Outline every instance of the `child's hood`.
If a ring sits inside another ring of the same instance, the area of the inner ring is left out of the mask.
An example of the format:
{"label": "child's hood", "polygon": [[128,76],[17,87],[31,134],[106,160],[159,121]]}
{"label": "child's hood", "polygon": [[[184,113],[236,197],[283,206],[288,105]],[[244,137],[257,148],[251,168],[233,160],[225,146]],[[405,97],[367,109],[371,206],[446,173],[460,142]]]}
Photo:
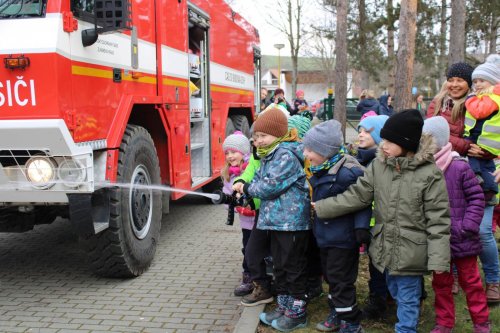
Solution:
{"label": "child's hood", "polygon": [[279,144],[278,149],[275,150],[275,152],[279,150],[280,149],[284,149],[289,151],[298,158],[301,163],[304,164],[303,145],[302,143],[296,142],[283,142]]}
{"label": "child's hood", "polygon": [[388,158],[384,155],[383,150],[384,141],[382,141],[378,148],[377,153],[377,159],[383,163],[388,165],[395,166],[397,161],[401,169],[408,168],[413,169],[420,165],[427,163],[434,163],[434,154],[437,150],[437,146],[431,136],[427,134],[422,134],[420,141],[418,150],[413,157],[406,157]]}

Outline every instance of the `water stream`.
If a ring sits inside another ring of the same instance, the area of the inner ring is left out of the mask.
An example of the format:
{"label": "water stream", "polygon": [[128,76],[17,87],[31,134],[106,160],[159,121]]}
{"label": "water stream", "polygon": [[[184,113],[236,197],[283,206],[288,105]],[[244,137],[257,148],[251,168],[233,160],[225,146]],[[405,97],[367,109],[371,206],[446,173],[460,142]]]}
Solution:
{"label": "water stream", "polygon": [[[221,197],[217,194],[213,193],[206,193],[176,188],[164,185],[148,185],[125,183],[96,182],[95,182],[95,189],[106,188],[134,189],[141,190],[150,190],[166,192],[176,192],[193,195],[206,197],[210,199],[217,200]],[[0,186],[0,191],[15,191],[21,189],[33,189],[32,183],[28,182],[12,182],[12,181]],[[53,183],[55,184],[59,183],[64,184],[69,184],[66,182],[61,182],[57,181]]]}

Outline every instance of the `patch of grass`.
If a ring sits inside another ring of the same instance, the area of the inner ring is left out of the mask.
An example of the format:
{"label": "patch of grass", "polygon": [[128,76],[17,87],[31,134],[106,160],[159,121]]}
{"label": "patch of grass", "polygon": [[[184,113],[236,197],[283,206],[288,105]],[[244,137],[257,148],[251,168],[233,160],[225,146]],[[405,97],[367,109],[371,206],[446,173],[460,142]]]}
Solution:
{"label": "patch of grass", "polygon": [[[308,306],[308,324],[306,328],[293,331],[299,333],[307,333],[318,332],[315,328],[316,324],[324,320],[328,316],[329,310],[327,303],[327,295],[326,294],[312,301]],[[433,328],[435,323],[434,304],[434,295],[431,282],[431,275],[425,275],[425,286],[428,296],[423,305],[423,311],[420,315],[420,320],[418,328],[418,332],[427,333]],[[463,291],[455,296],[456,322],[454,332],[461,333],[472,333],[472,324]],[[395,304],[390,310],[386,320],[383,322],[365,321],[361,322],[366,333],[390,333],[394,332],[394,326],[397,320],[396,315],[396,308]],[[363,307],[368,295],[368,281],[369,277],[368,266],[368,256],[362,255],[360,259],[359,273],[356,286],[357,290],[358,303]],[[492,324],[492,332],[500,333],[500,307],[490,307],[490,320]],[[261,323],[258,328],[257,333],[275,333],[277,331],[270,327]],[[276,305],[274,303],[266,308],[266,312]],[[328,286],[324,283],[324,290],[328,291]]]}

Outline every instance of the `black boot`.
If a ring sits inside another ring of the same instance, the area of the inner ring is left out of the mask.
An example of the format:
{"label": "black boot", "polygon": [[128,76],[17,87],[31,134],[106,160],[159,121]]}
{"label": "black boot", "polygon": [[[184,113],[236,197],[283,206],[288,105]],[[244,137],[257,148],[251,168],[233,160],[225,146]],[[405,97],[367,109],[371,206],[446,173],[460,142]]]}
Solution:
{"label": "black boot", "polygon": [[387,306],[385,298],[372,293],[369,297],[366,306],[362,310],[363,319],[378,320],[384,319],[386,314]]}

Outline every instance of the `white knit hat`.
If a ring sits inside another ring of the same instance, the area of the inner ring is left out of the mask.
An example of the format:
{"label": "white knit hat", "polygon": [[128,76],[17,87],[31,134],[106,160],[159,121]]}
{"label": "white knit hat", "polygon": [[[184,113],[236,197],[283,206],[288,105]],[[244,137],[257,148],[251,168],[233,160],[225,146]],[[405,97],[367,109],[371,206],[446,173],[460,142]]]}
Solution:
{"label": "white knit hat", "polygon": [[237,131],[230,135],[224,140],[223,147],[223,151],[226,152],[227,150],[231,150],[239,152],[244,155],[246,155],[250,153],[250,143],[248,139],[242,132],[238,131]]}
{"label": "white knit hat", "polygon": [[494,85],[500,83],[500,55],[496,54],[491,54],[486,59],[485,63],[481,64],[475,68],[472,74],[472,80],[478,79],[482,79],[487,81]]}
{"label": "white knit hat", "polygon": [[424,133],[430,134],[434,139],[439,149],[443,148],[449,142],[450,134],[450,130],[449,125],[447,121],[444,117],[440,116],[433,116],[435,117],[428,118],[424,121],[424,125],[422,131]]}

